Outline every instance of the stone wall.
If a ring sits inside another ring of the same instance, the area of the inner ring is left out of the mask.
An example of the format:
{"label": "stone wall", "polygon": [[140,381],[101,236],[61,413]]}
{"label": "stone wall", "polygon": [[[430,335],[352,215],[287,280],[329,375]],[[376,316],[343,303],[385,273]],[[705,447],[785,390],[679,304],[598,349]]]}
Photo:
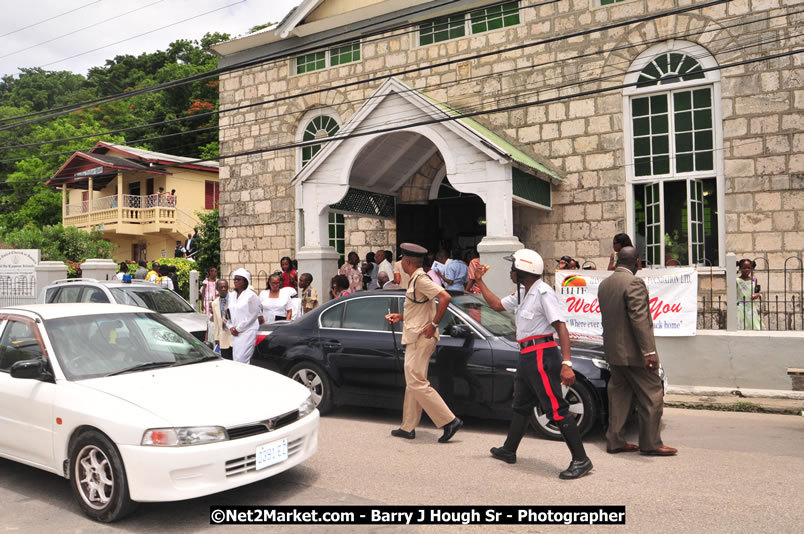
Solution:
{"label": "stone wall", "polygon": [[[685,14],[589,34],[401,76],[402,81],[459,110],[489,109],[501,106],[618,86],[634,59],[658,39],[682,38],[705,47],[720,64],[792,50],[802,41],[780,40],[801,22],[801,15],[727,28],[742,20],[781,14],[799,3],[793,0],[735,0],[727,4]],[[721,71],[724,173],[726,242],[722,247],[738,256],[765,256],[773,265],[804,251],[804,113],[803,54]],[[627,212],[622,89],[475,117],[480,122],[562,175],[567,183],[554,187],[552,212],[517,206],[514,210],[515,233],[523,243],[550,258],[568,254],[606,269],[613,235],[626,229]],[[289,97],[301,92],[359,80],[451,58],[549,38],[690,4],[689,0],[632,0],[598,8],[594,0],[565,0],[560,3],[523,8],[521,25],[423,47],[412,44],[415,34],[398,33],[362,45],[362,61],[300,76],[289,75],[289,61],[281,61],[221,75],[221,108]],[[294,188],[288,186],[298,167],[295,148],[221,160],[222,261],[228,270],[238,265],[269,271],[277,267],[280,256],[293,255],[297,244]],[[221,114],[221,155],[293,144],[303,115],[316,106],[332,106],[343,121],[348,120],[382,80]],[[362,252],[395,244],[394,221],[347,217],[347,250]],[[408,201],[421,201],[424,176],[417,177],[402,191]],[[719,289],[732,277],[732,267],[726,266]],[[767,43],[760,47],[744,48],[759,39]],[[523,7],[539,3],[527,0]]]}

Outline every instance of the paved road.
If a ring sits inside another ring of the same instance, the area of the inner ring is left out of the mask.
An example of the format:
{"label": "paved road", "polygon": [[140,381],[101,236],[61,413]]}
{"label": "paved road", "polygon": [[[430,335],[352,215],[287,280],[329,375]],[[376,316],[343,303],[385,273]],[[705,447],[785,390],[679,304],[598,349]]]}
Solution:
{"label": "paved road", "polygon": [[676,458],[653,458],[636,455],[607,455],[601,433],[590,436],[586,445],[596,467],[592,475],[577,481],[559,481],[557,474],[570,460],[564,444],[527,437],[521,445],[518,464],[508,465],[489,458],[488,447],[502,443],[505,423],[471,420],[448,445],[436,443],[441,432],[427,426],[418,430],[415,442],[390,437],[389,432],[398,422],[398,414],[381,411],[362,412],[349,409],[322,419],[319,453],[307,463],[270,480],[221,494],[184,502],[141,505],[133,517],[113,525],[100,525],[85,519],[73,501],[67,480],[0,459],[0,532],[46,533],[135,532],[266,532],[310,532],[310,527],[218,526],[209,525],[210,504],[309,504],[350,505],[354,504],[573,505],[626,504],[627,527],[444,526],[316,527],[316,533],[363,531],[368,532],[604,532],[788,532],[799,531],[804,523],[804,475],[804,417],[665,409],[664,442],[681,450]]}

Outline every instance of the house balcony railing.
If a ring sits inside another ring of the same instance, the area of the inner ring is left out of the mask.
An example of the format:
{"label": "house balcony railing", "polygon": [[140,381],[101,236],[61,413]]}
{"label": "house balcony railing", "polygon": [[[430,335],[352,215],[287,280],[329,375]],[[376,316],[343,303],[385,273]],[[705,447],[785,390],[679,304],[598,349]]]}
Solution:
{"label": "house balcony railing", "polygon": [[102,230],[125,234],[159,233],[165,231],[184,235],[191,233],[198,222],[193,216],[176,207],[176,197],[156,194],[143,196],[135,195],[112,195],[65,206],[63,225],[89,229],[97,226]]}

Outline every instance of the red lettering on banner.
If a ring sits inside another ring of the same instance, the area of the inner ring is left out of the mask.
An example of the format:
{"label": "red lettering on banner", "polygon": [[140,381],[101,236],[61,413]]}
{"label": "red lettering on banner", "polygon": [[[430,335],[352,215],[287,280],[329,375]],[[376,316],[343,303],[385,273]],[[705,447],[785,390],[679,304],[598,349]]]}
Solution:
{"label": "red lettering on banner", "polygon": [[585,299],[572,296],[572,297],[567,298],[568,312],[575,313],[600,313],[600,308],[596,297],[591,303],[586,303]]}
{"label": "red lettering on banner", "polygon": [[679,313],[682,309],[681,303],[669,304],[665,303],[657,297],[650,298],[650,309],[653,320],[656,320],[660,315],[670,313]]}

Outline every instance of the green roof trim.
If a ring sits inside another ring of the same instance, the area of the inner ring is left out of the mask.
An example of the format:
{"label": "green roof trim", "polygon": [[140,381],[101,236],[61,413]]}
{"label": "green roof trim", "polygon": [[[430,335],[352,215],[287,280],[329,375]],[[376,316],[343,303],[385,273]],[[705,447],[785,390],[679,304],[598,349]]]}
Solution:
{"label": "green roof trim", "polygon": [[522,199],[538,204],[547,208],[551,208],[551,185],[547,182],[543,180],[534,180],[532,176],[517,168],[512,169],[512,189],[513,195]]}
{"label": "green roof trim", "polygon": [[[565,179],[554,172],[548,169],[533,158],[472,118],[468,117],[462,117],[457,120],[510,156],[516,162],[529,168],[544,174],[555,180],[564,183]],[[451,116],[458,116],[462,114],[459,111],[443,103],[438,101],[419,91],[416,91],[422,96],[434,105]]]}

